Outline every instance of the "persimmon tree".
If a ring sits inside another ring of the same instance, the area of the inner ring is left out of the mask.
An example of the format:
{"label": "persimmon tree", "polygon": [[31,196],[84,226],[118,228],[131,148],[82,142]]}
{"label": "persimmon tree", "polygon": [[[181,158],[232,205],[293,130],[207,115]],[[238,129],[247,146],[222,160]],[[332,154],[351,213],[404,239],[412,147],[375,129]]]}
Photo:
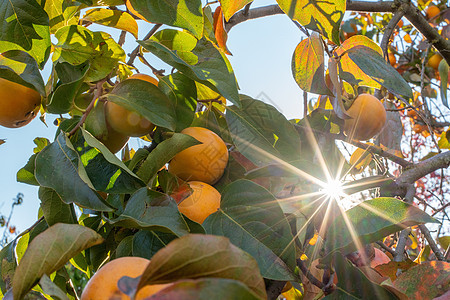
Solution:
{"label": "persimmon tree", "polygon": [[[272,5],[259,7],[250,0],[222,0],[209,3],[199,0],[78,0],[0,0],[3,19],[0,23],[0,75],[3,94],[0,100],[0,116],[10,116],[12,128],[24,126],[35,116],[36,106],[11,96],[11,87],[19,85],[22,91],[41,94],[40,119],[44,122],[46,113],[57,115],[54,141],[36,137],[37,146],[27,164],[17,172],[17,181],[37,186],[41,203],[38,221],[0,251],[0,289],[4,299],[79,299],[87,281],[104,265],[118,257],[137,256],[151,260],[139,278],[123,276],[116,282],[105,282],[105,289],[116,291],[132,299],[148,285],[170,284],[145,299],[211,299],[216,296],[222,299],[430,299],[447,296],[450,284],[448,221],[450,147],[448,92],[450,53],[450,11],[445,0],[344,1],[278,0]],[[228,58],[227,36],[239,30],[239,24],[263,17],[268,23],[273,14],[286,14],[303,34],[292,56],[292,76],[303,92],[303,98],[304,118],[288,120],[273,106],[239,93],[237,79]],[[196,190],[188,183],[192,171],[215,173],[201,202],[194,199]],[[217,141],[226,145],[220,152],[186,132],[199,131],[198,126],[208,129]],[[200,223],[190,219],[177,208],[186,199],[193,203],[188,210],[202,209]],[[126,145],[130,135],[150,141],[151,145],[135,150]],[[207,210],[209,194],[215,203],[220,193],[220,208],[211,214]],[[134,50],[127,55],[123,49],[127,35],[135,38]],[[153,27],[142,40],[137,40],[141,23]],[[168,65],[169,72],[152,67],[157,59]],[[45,66],[51,66],[51,75],[46,82],[41,74]],[[176,175],[169,164],[179,153]],[[93,31],[93,23],[106,27],[104,31]],[[116,41],[107,32],[121,33]]]}

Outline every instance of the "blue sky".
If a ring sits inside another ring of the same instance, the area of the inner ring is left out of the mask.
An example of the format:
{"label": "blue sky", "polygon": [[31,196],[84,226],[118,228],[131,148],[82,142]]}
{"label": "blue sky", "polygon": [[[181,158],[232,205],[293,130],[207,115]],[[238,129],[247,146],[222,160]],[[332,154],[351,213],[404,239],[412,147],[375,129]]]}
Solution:
{"label": "blue sky", "polygon": [[[260,19],[252,20],[237,25],[229,31],[228,48],[234,54],[229,58],[234,69],[240,88],[240,92],[265,101],[275,106],[288,118],[301,118],[303,113],[302,92],[293,79],[291,71],[291,60],[294,49],[303,37],[300,31],[286,15],[277,15]],[[37,118],[25,127],[17,129],[9,129],[0,126],[0,139],[6,139],[6,143],[0,146],[0,214],[8,216],[13,198],[20,192],[24,194],[24,203],[15,209],[11,223],[17,226],[18,231],[23,231],[36,221],[40,202],[37,195],[38,188],[16,182],[16,172],[25,165],[28,159],[32,155],[34,146],[33,139],[37,137],[46,137],[52,141],[57,127],[53,125],[54,116],[48,115],[47,120],[48,128]],[[169,69],[154,56],[147,53],[146,57],[155,67]],[[105,31],[111,33],[117,41],[118,32],[101,26],[91,26],[90,29],[94,31]],[[139,22],[139,37],[143,37],[152,26],[144,22]],[[132,36],[128,35],[125,50],[129,54],[136,45]],[[275,3],[276,1],[256,0],[252,6],[257,7]],[[140,71],[144,73],[152,73],[149,69],[143,66],[139,66]],[[139,142],[135,138],[131,145],[136,148]],[[44,70],[43,77],[46,82],[48,76],[48,71]]]}

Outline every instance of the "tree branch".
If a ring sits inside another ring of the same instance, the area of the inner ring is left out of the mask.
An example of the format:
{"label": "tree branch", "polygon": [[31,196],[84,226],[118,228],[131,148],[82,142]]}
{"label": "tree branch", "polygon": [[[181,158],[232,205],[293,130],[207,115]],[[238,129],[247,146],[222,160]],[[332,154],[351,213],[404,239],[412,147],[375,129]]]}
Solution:
{"label": "tree branch", "polygon": [[442,168],[446,168],[450,166],[450,151],[446,151],[436,155],[426,160],[416,164],[411,168],[404,171],[396,180],[397,184],[409,184],[414,182],[430,173]]}
{"label": "tree branch", "polygon": [[386,27],[381,41],[380,46],[384,54],[385,58],[387,58],[387,62],[389,63],[388,54],[388,48],[389,42],[393,32],[394,32],[396,26],[401,19],[404,15],[404,12],[400,10],[395,13],[394,14],[392,18]]}
{"label": "tree branch", "polygon": [[[139,52],[139,50],[141,46],[139,44],[132,52],[130,55],[130,57],[127,63],[127,65],[131,65],[133,64],[135,59]],[[152,28],[143,39],[143,41],[144,41],[150,38],[162,25],[163,24],[155,24]]]}

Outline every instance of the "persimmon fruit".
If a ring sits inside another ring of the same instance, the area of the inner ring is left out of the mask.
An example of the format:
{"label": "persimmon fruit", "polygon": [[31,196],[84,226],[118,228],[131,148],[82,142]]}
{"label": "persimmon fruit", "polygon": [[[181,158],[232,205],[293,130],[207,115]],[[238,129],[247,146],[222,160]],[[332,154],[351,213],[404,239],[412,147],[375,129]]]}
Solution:
{"label": "persimmon fruit", "polygon": [[201,144],[190,147],[176,154],[173,159],[169,162],[168,171],[173,174],[186,181],[201,181],[209,184],[213,184],[218,181],[223,174],[228,161],[229,156],[227,147],[221,138],[215,133],[208,129],[200,127],[188,127],[181,131],[181,133],[189,135],[198,140]]}
{"label": "persimmon fruit", "polygon": [[351,107],[347,110],[347,114],[353,118],[351,119],[346,119],[344,126],[344,133],[351,138],[359,140],[367,140],[380,133],[386,122],[386,111],[382,103],[375,97],[369,94],[360,94],[354,101]]}
{"label": "persimmon fruit", "polygon": [[186,198],[182,200],[178,204],[179,211],[192,220],[198,223],[203,223],[206,218],[210,215],[215,212],[220,208],[220,204],[221,196],[219,192],[212,186],[206,183],[198,181],[191,181],[187,183],[192,190],[192,194]]}
{"label": "persimmon fruit", "polygon": [[[148,120],[137,112],[129,110],[121,105],[111,102],[107,102],[106,107],[106,119],[109,126],[116,131],[125,135],[135,137],[139,137],[147,134],[152,131],[155,126]],[[148,75],[144,74],[136,74],[129,77],[128,79],[137,79],[146,81],[158,86],[158,81],[154,78]]]}
{"label": "persimmon fruit", "polygon": [[[123,257],[112,260],[103,266],[91,277],[81,295],[81,300],[128,300],[131,298],[122,292],[118,287],[119,280],[124,276],[135,278],[139,276],[143,273],[150,261],[147,259],[139,257]],[[135,300],[143,300],[170,285],[171,284],[159,284],[157,285],[150,285],[146,286],[139,291],[136,296]]]}
{"label": "persimmon fruit", "polygon": [[440,63],[443,58],[439,53],[436,53],[430,57],[428,61],[428,65],[433,68],[433,69],[437,71]]}
{"label": "persimmon fruit", "polygon": [[432,19],[433,18],[439,14],[440,14],[440,10],[437,6],[433,5],[432,5],[428,7],[426,11],[426,15],[428,19]]}
{"label": "persimmon fruit", "polygon": [[41,102],[41,96],[37,91],[14,82],[1,78],[0,79],[0,125],[9,128],[18,128],[26,125],[32,121],[36,116],[39,110]]}
{"label": "persimmon fruit", "polygon": [[390,52],[388,55],[388,57],[390,65],[394,67],[395,66],[397,62],[396,58],[394,54]]}

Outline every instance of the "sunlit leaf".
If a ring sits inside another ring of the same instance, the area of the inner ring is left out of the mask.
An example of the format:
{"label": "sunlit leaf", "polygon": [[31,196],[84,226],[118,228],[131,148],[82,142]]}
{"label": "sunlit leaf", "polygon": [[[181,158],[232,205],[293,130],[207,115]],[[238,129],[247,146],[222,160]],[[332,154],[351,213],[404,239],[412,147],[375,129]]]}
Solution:
{"label": "sunlit leaf", "polygon": [[215,48],[213,44],[205,38],[203,38],[197,42],[195,38],[187,33],[168,29],[160,31],[148,41],[138,42],[145,48],[161,59],[181,72],[188,77],[205,85],[222,95],[236,105],[240,105],[237,85],[234,73],[230,64],[225,55]]}
{"label": "sunlit leaf", "polygon": [[102,211],[111,211],[112,209],[104,203],[102,198],[92,190],[93,186],[86,174],[80,158],[69,140],[62,132],[54,142],[39,153],[36,158],[35,167],[35,176],[40,185],[54,189],[65,203],[75,203],[80,206]]}
{"label": "sunlit leaf", "polygon": [[356,243],[358,242],[353,239],[357,237],[362,245],[377,241],[388,235],[399,231],[407,227],[427,223],[433,223],[437,222],[436,220],[418,208],[400,200],[393,198],[377,198],[365,201],[345,212],[346,216],[339,215],[330,226],[327,232],[325,243],[325,247],[328,253],[340,249],[341,252],[346,253],[356,250]]}
{"label": "sunlit leaf", "polygon": [[145,299],[148,300],[155,300],[164,298],[169,299],[197,300],[208,300],[216,298],[219,294],[221,300],[227,300],[244,299],[249,300],[266,299],[265,297],[259,296],[252,291],[244,284],[239,281],[235,280],[219,278],[202,278],[204,279],[190,280],[180,280],[161,291]]}
{"label": "sunlit leaf", "polygon": [[218,6],[215,11],[213,17],[214,21],[213,25],[214,29],[214,33],[217,43],[218,47],[225,53],[229,55],[231,55],[231,54],[226,45],[227,39],[228,39],[228,35],[225,29],[224,17],[223,16],[222,7]]}
{"label": "sunlit leaf", "polygon": [[36,90],[42,95],[45,95],[45,87],[44,82],[39,71],[39,67],[33,57],[32,57],[27,53],[22,51],[16,50],[11,50],[0,55],[0,77],[20,84]]}
{"label": "sunlit leaf", "polygon": [[407,271],[402,273],[393,283],[394,287],[405,293],[410,299],[431,299],[441,295],[450,289],[450,263],[441,261],[427,261],[411,268]]}
{"label": "sunlit leaf", "polygon": [[195,235],[188,235],[173,241],[154,255],[142,276],[138,286],[140,288],[148,284],[163,283],[171,282],[182,279],[198,279],[211,277],[236,280],[248,287],[257,298],[266,299],[265,287],[256,262],[250,255],[232,244],[227,238],[215,236],[193,234]]}
{"label": "sunlit leaf", "polygon": [[438,142],[438,146],[442,149],[450,149],[450,129],[442,133],[440,138]]}
{"label": "sunlit leaf", "polygon": [[237,12],[243,8],[248,4],[254,1],[252,0],[220,0],[220,1],[225,19],[227,21]]}
{"label": "sunlit leaf", "polygon": [[389,64],[385,60],[377,51],[365,46],[355,46],[346,51],[346,55],[367,75],[393,93],[401,95],[410,98],[414,97],[413,96],[411,88],[399,73]]}
{"label": "sunlit leaf", "polygon": [[69,25],[77,25],[79,17],[77,13],[80,7],[74,3],[69,2],[64,0],[46,0],[45,3],[44,9],[47,13],[49,17],[50,32],[53,34],[60,28]]}
{"label": "sunlit leaf", "polygon": [[203,30],[203,22],[202,5],[201,0],[165,0],[161,1],[145,0],[129,0],[135,10],[145,17],[149,22],[160,23],[186,29],[194,34],[199,40],[202,36]]}
{"label": "sunlit leaf", "polygon": [[233,106],[227,107],[226,115],[226,119],[231,136],[235,145],[239,151],[241,153],[255,164],[261,166],[275,162],[276,158],[291,161],[299,158],[301,141],[293,125],[274,107],[259,100],[256,100],[246,96],[242,96],[241,101],[242,105],[242,109]]}
{"label": "sunlit leaf", "polygon": [[313,34],[308,38],[299,43],[294,52],[292,59],[292,72],[295,80],[301,89],[306,92],[310,92],[318,94],[328,94],[332,93],[329,91],[325,82],[324,63],[324,51],[322,39],[318,34]]}
{"label": "sunlit leaf", "polygon": [[60,28],[55,35],[59,42],[54,47],[55,51],[53,57],[53,61],[67,62],[73,65],[78,65],[87,61],[91,64],[85,79],[85,81],[95,81],[100,80],[107,76],[117,65],[118,61],[124,61],[126,57],[124,50],[120,47],[108,33],[102,32],[93,32],[88,29],[81,26],[73,25]]}
{"label": "sunlit leaf", "polygon": [[216,235],[222,235],[228,237],[233,244],[248,252],[255,258],[264,277],[276,280],[292,280],[294,277],[292,272],[295,267],[295,250],[290,226],[274,196],[262,186],[247,180],[237,180],[226,187],[222,193],[220,210],[207,218],[203,224],[207,232]]}
{"label": "sunlit leaf", "polygon": [[[375,270],[383,276],[388,277],[393,281],[395,281],[398,276],[399,275],[412,267],[417,265],[418,264],[410,260],[406,260],[406,261],[399,262],[391,261],[389,263],[376,266]],[[401,273],[398,271],[401,270]]]}
{"label": "sunlit leaf", "polygon": [[304,26],[320,33],[338,45],[340,44],[339,35],[339,29],[346,10],[346,1],[344,0],[327,1],[293,0],[277,0],[280,7],[290,18],[297,21]]}
{"label": "sunlit leaf", "polygon": [[[345,55],[340,59],[340,64],[339,75],[345,80],[350,83],[355,84],[377,88],[380,88],[380,84],[374,80],[362,70],[358,66],[351,58]],[[342,43],[340,47],[336,48],[336,54],[340,56],[346,51],[354,47],[359,46],[363,46],[371,48],[379,54],[383,55],[382,49],[374,41],[363,35],[355,35],[346,40]]]}
{"label": "sunlit leaf", "polygon": [[86,11],[83,20],[95,23],[106,26],[115,28],[126,31],[132,34],[137,40],[138,36],[138,25],[136,21],[129,13],[117,10],[106,9],[102,8],[97,8]]}
{"label": "sunlit leaf", "polygon": [[72,225],[59,223],[51,227],[36,237],[29,245],[15,272],[13,280],[13,291],[14,299],[21,299],[39,280],[45,274],[49,275],[62,267],[72,257],[79,253],[83,250],[103,242],[102,237],[92,230],[83,226],[77,225]]}
{"label": "sunlit leaf", "polygon": [[18,44],[26,50],[31,50],[33,41],[42,39],[34,27],[37,25],[49,26],[49,17],[37,1],[17,0],[16,1],[0,0],[0,8],[2,20],[0,23],[0,40],[7,41]]}

